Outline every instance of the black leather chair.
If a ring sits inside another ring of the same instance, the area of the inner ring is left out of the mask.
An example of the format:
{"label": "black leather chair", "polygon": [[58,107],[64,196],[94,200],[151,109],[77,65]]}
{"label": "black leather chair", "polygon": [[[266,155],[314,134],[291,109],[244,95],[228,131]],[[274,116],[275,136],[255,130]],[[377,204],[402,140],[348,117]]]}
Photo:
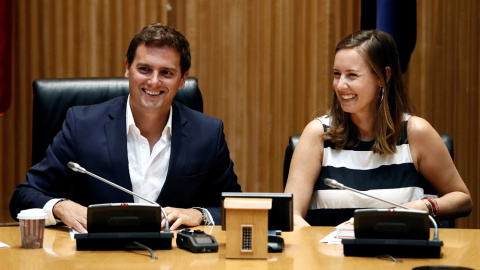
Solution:
{"label": "black leather chair", "polygon": [[[293,153],[298,142],[300,138],[301,134],[292,134],[289,139],[289,143],[285,151],[284,165],[283,170],[283,185],[285,190],[286,182],[287,182],[290,165]],[[439,134],[446,146],[453,161],[454,157],[453,136],[449,134]],[[455,219],[451,219],[447,220],[442,220],[436,221],[439,223],[439,227],[446,228],[455,228]],[[425,195],[434,198],[439,196],[433,194],[427,194]]]}
{"label": "black leather chair", "polygon": [[[76,105],[90,105],[100,103],[119,96],[123,96],[129,94],[129,89],[128,78],[76,78],[54,79],[41,79],[33,81],[33,118],[32,141],[32,164],[36,164],[43,159],[45,151],[52,141],[55,135],[60,131],[68,109],[69,108]],[[175,97],[176,100],[189,107],[198,111],[203,112],[203,101],[196,77],[188,77],[185,84],[185,88],[179,89]]]}

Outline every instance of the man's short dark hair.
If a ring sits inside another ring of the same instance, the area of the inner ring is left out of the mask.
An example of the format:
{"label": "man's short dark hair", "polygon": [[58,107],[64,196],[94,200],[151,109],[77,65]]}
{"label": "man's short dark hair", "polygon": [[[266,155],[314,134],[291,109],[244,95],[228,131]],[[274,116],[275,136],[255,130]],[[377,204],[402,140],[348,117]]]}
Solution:
{"label": "man's short dark hair", "polygon": [[158,23],[154,23],[145,27],[137,33],[131,41],[126,55],[129,66],[133,63],[135,56],[136,50],[139,45],[144,44],[147,46],[164,47],[171,47],[177,50],[180,55],[180,64],[182,77],[191,65],[191,59],[189,43],[183,35],[177,29]]}

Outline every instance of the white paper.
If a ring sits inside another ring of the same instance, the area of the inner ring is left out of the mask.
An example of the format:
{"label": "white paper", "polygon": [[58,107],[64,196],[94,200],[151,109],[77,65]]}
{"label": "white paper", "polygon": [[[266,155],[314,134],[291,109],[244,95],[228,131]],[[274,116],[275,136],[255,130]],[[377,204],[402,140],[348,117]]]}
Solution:
{"label": "white paper", "polygon": [[342,239],[336,237],[337,233],[338,232],[334,231],[332,232],[321,240],[320,239],[320,243],[334,244],[339,245],[337,244],[342,244]]}
{"label": "white paper", "polygon": [[78,233],[81,233],[79,232],[73,228],[71,227],[69,227],[70,231],[70,236],[72,241],[75,241],[74,235]]}

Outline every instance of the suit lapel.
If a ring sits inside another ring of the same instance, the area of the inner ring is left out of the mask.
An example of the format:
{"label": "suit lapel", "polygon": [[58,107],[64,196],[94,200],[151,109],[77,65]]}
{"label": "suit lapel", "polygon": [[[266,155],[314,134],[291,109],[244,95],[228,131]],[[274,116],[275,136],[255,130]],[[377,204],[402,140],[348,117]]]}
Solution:
{"label": "suit lapel", "polygon": [[[105,131],[108,147],[109,155],[117,184],[129,190],[132,190],[132,186],[129,173],[126,131],[126,108],[127,96],[123,99],[119,99],[118,102],[121,102],[121,106],[116,102],[109,112],[110,121],[105,124]],[[122,195],[125,202],[133,201],[133,196],[122,191]]]}
{"label": "suit lapel", "polygon": [[172,104],[172,128],[171,151],[168,171],[165,183],[157,200],[158,203],[163,206],[168,206],[161,204],[168,201],[169,203],[176,201],[175,195],[177,196],[176,192],[171,192],[176,189],[176,184],[182,172],[188,156],[190,141],[187,128],[187,119],[184,113],[180,112],[184,109],[174,101]]}

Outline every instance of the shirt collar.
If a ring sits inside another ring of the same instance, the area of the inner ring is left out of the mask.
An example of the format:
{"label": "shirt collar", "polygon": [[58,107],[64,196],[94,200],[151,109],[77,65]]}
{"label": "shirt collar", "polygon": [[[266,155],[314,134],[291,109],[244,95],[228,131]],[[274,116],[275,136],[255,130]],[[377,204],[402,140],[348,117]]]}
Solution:
{"label": "shirt collar", "polygon": [[[130,105],[130,94],[127,99],[126,114],[126,134],[128,135],[130,128],[130,126],[137,128],[134,120]],[[167,134],[168,138],[170,138],[172,133],[172,106],[170,106],[170,108],[168,120],[166,125],[162,133],[162,137]]]}

